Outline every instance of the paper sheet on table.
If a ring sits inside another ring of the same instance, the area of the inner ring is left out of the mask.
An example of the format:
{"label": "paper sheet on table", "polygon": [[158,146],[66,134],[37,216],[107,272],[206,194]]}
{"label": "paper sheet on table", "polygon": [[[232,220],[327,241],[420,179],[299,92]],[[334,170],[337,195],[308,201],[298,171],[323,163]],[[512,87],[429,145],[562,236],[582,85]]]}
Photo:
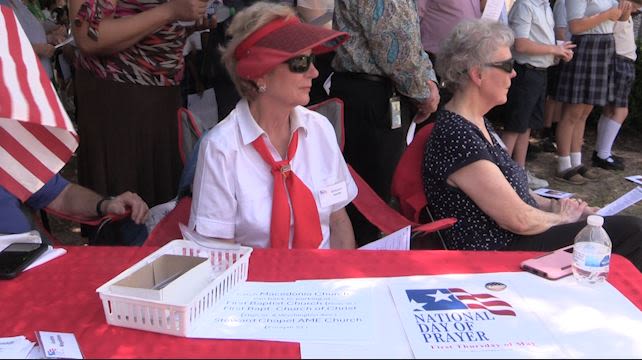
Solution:
{"label": "paper sheet on table", "polygon": [[367,244],[359,248],[359,250],[410,250],[410,243],[411,227],[407,226],[380,239]]}
{"label": "paper sheet on table", "polygon": [[333,282],[244,282],[237,286],[235,290],[223,297],[213,310],[203,316],[189,333],[188,338],[244,339],[284,341],[329,341],[370,342],[374,335],[374,322],[377,315],[375,311],[377,303],[372,294],[372,287],[355,286],[349,283]]}
{"label": "paper sheet on table", "polygon": [[26,358],[36,343],[27,340],[25,336],[16,336],[14,337],[0,337],[0,359],[22,359]]}
{"label": "paper sheet on table", "polygon": [[[535,338],[548,339],[553,345],[543,351],[552,350],[557,347],[563,348],[550,356],[542,356],[542,352],[530,351],[531,344],[524,342],[514,344],[517,351],[507,354],[481,347],[462,348],[457,346],[463,342],[442,342],[443,348],[429,353],[427,357],[448,358],[497,358],[503,355],[513,358],[537,357],[600,358],[640,358],[642,354],[642,312],[616,289],[607,283],[592,287],[578,284],[572,276],[555,281],[547,280],[525,272],[507,272],[503,273],[469,274],[330,280],[326,281],[354,281],[355,285],[362,281],[364,286],[372,286],[378,317],[375,324],[375,334],[370,344],[343,342],[301,342],[301,358],[409,358],[421,356],[412,352],[390,292],[382,292],[380,287],[386,285],[397,286],[412,285],[418,288],[431,287],[436,288],[465,288],[472,283],[483,286],[480,293],[489,293],[507,301],[518,313],[519,320],[523,311],[535,314],[536,320],[529,315],[527,320],[535,322],[540,321],[539,331],[532,334]],[[505,284],[512,294],[504,299],[504,291],[490,285],[497,282]],[[476,327],[488,320],[474,317],[471,326]],[[459,327],[468,325],[464,321],[457,323]],[[432,328],[431,333],[438,333],[439,328]],[[449,322],[447,327],[454,328],[454,322]],[[437,311],[445,319],[444,311]],[[530,332],[527,327],[519,332]],[[482,308],[470,312],[483,312]],[[433,318],[440,319],[436,313]]]}
{"label": "paper sheet on table", "polygon": [[61,256],[67,253],[66,249],[60,248],[53,248],[52,246],[48,246],[48,249],[41,255],[31,264],[23,271],[29,270]]}
{"label": "paper sheet on table", "polygon": [[374,328],[375,336],[367,343],[332,342],[317,342],[305,341],[300,343],[301,359],[334,359],[357,358],[385,359],[396,358],[408,359],[413,358],[413,354],[396,311],[392,297],[386,283],[393,278],[359,278],[357,279],[325,280],[302,280],[297,282],[332,281],[338,281],[360,287],[372,287],[372,298],[375,303],[376,313]]}
{"label": "paper sheet on table", "polygon": [[483,12],[481,18],[494,21],[499,21],[502,10],[505,5],[505,0],[487,0],[486,4]]}
{"label": "paper sheet on table", "polygon": [[[582,358],[639,358],[642,354],[642,342],[639,337],[642,330],[642,312],[611,285],[606,283],[592,287],[579,284],[572,276],[556,281],[552,281],[524,272],[505,273],[461,274],[410,277],[390,282],[393,298],[414,309],[412,299],[420,299],[414,305],[421,306],[426,320],[435,319],[426,327],[416,325],[410,328],[411,334],[407,334],[416,357],[495,358],[553,357]],[[433,310],[435,305],[463,302],[475,317],[458,323],[451,310]],[[515,316],[493,314],[486,321],[484,316],[475,316],[481,313],[489,313],[489,308],[494,311],[513,310]],[[473,328],[473,334],[462,333],[464,342],[453,333],[463,325]],[[417,289],[426,293],[424,300],[416,293],[400,295],[394,290]],[[481,336],[478,331],[483,331],[489,341],[470,342],[468,336]],[[510,318],[520,321],[516,329],[500,326],[504,322],[511,322]],[[446,339],[449,332],[458,341],[442,342],[435,341],[439,337]],[[501,302],[494,301],[487,303],[488,296],[498,297]],[[499,349],[480,345],[485,343],[498,345]],[[421,334],[422,330],[427,330],[429,343]],[[405,312],[407,318],[420,312]],[[456,295],[445,296],[448,291],[464,295]],[[496,286],[497,282],[506,285],[505,289]],[[423,343],[412,345],[413,338]],[[477,307],[482,302],[487,308]],[[411,321],[422,321],[413,316]],[[513,339],[502,343],[502,338]],[[430,349],[414,349],[423,346]],[[444,294],[436,294],[438,289]],[[471,345],[466,347],[457,345]]]}
{"label": "paper sheet on table", "polygon": [[634,189],[626,193],[611,203],[601,208],[597,213],[598,215],[605,216],[614,215],[631,206],[642,200],[642,188],[638,186]]}

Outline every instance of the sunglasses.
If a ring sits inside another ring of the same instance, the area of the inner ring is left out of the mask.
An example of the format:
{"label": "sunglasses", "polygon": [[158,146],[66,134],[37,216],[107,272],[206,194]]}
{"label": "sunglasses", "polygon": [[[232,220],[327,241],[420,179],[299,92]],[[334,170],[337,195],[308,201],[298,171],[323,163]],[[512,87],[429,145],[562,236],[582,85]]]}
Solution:
{"label": "sunglasses", "polygon": [[284,62],[288,64],[289,70],[295,73],[304,73],[309,70],[310,66],[311,66],[315,59],[315,54],[309,55],[301,55],[290,59]]}
{"label": "sunglasses", "polygon": [[504,61],[491,63],[484,64],[484,66],[493,67],[502,70],[507,73],[512,73],[515,60],[512,58],[509,59]]}

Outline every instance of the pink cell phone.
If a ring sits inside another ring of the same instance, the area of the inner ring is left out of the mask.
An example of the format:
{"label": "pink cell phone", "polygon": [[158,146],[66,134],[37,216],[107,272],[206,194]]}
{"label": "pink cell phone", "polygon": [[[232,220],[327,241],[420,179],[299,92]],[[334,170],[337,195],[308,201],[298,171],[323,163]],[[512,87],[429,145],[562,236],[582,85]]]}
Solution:
{"label": "pink cell phone", "polygon": [[521,269],[532,273],[550,280],[556,280],[569,275],[572,274],[573,248],[573,245],[568,246],[543,255],[536,258],[526,260],[521,263]]}

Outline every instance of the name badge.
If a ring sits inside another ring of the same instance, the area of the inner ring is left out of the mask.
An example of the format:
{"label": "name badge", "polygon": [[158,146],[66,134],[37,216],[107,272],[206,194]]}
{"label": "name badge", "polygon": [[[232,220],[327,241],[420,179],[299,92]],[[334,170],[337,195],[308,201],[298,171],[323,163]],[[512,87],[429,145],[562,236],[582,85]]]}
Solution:
{"label": "name badge", "polygon": [[402,124],[401,115],[401,109],[400,100],[399,96],[394,96],[389,99],[390,115],[391,129],[395,129],[400,128]]}
{"label": "name badge", "polygon": [[348,196],[346,182],[342,181],[338,183],[319,190],[319,195],[320,203],[322,207],[328,207],[343,201],[346,201]]}

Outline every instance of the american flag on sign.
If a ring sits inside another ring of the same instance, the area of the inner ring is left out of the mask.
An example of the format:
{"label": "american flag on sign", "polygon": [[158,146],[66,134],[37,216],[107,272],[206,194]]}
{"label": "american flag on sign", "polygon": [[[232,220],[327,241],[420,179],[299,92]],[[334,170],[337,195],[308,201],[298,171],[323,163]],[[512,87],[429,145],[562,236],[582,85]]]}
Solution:
{"label": "american flag on sign", "polygon": [[516,314],[512,309],[511,305],[493,295],[484,293],[478,294],[471,294],[460,288],[445,288],[441,289],[436,289],[406,290],[409,301],[417,305],[416,311],[430,311],[453,310],[467,309],[474,310],[486,310],[496,315],[501,315],[516,316]]}
{"label": "american flag on sign", "polygon": [[0,62],[0,185],[23,201],[37,191],[54,175],[63,167],[78,146],[77,135],[46,73],[39,62],[27,37],[10,7],[0,6]]}

